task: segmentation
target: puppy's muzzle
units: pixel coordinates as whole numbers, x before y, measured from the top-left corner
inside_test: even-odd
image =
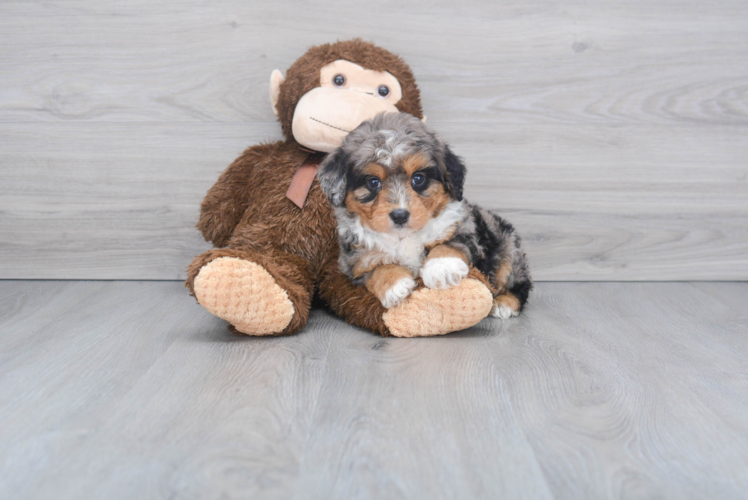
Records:
[[[391,219],[396,225],[401,226],[407,223],[410,214],[408,210],[402,209],[398,209],[392,211],[389,215]]]

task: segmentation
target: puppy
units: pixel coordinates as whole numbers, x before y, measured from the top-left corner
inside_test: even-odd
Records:
[[[510,224],[497,215],[463,200],[462,194],[466,168],[445,144],[419,120],[409,114],[397,113],[380,115],[363,123],[346,137],[341,146],[324,160],[318,173],[321,186],[333,205],[338,224],[341,269],[356,283],[367,287],[388,309],[406,298],[416,286],[416,277],[420,277],[427,288],[446,288],[459,284],[473,265],[488,278],[494,295],[493,316],[504,318],[517,315],[526,303],[532,284],[526,257],[520,246],[520,239]]]

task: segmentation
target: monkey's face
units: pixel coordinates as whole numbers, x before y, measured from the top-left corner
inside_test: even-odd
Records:
[[[373,71],[348,61],[340,59],[321,67],[319,86],[305,93],[298,102],[294,111],[292,123],[293,138],[300,144],[316,151],[330,152],[341,145],[343,138],[365,120],[370,119],[380,113],[394,113],[399,112],[395,105],[402,97],[402,86],[393,75],[385,71]],[[271,97],[280,93],[272,88],[276,82],[279,87],[283,79],[271,78]]]

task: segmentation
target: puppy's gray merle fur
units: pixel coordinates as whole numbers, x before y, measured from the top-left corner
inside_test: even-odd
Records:
[[[432,288],[447,288],[455,285],[468,274],[471,265],[488,277],[494,297],[492,315],[505,318],[518,314],[527,302],[532,285],[526,256],[520,246],[520,239],[511,224],[490,211],[468,203],[462,196],[466,167],[445,144],[419,120],[405,113],[379,115],[363,123],[345,138],[340,148],[329,155],[321,165],[319,177],[322,188],[335,208],[340,244],[340,268],[356,283],[367,287],[380,299],[385,307],[393,307],[409,295],[416,285],[416,277],[420,276],[425,286]]]

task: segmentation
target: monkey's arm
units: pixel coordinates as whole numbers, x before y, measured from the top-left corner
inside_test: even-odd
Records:
[[[247,209],[251,186],[249,180],[254,167],[266,157],[265,145],[250,147],[226,169],[214,185],[210,188],[201,204],[201,212],[199,220],[196,226],[202,234],[206,241],[210,241],[217,247],[225,247],[235,228]]]

